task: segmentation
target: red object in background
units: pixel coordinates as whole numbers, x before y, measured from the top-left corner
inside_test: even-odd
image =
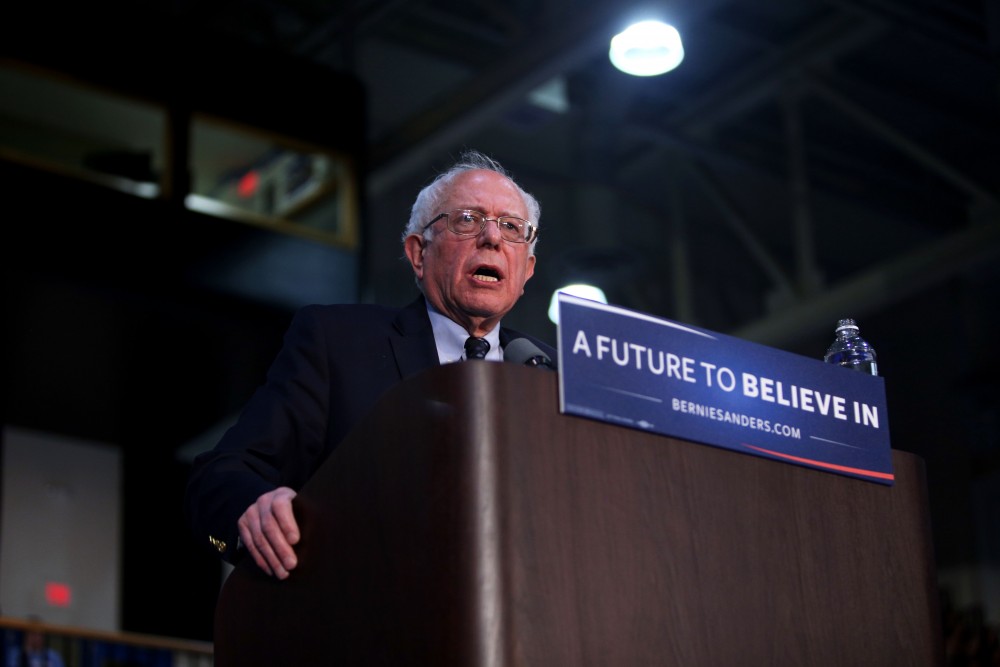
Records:
[[[69,607],[71,600],[71,589],[69,585],[61,583],[49,582],[45,586],[45,595],[47,603],[51,606],[62,607]]]
[[[241,177],[238,183],[237,190],[239,195],[245,198],[251,197],[257,190],[259,183],[259,174],[254,170],[249,171]]]

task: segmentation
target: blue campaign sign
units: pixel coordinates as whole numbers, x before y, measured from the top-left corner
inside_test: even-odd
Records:
[[[770,347],[645,314],[560,293],[558,335],[560,408],[562,412],[890,485],[894,482],[883,379]]]

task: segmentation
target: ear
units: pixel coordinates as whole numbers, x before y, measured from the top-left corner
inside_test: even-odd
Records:
[[[529,255],[527,258],[527,262],[525,274],[524,284],[522,284],[521,294],[524,295],[524,286],[527,282],[533,275],[535,266],[536,259],[536,255]]]
[[[427,242],[423,237],[417,234],[411,234],[405,239],[404,246],[405,253],[418,280],[422,280],[424,268],[423,257]]]

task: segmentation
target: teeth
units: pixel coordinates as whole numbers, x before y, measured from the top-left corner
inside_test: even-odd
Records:
[[[474,278],[481,281],[490,282],[497,282],[500,280],[495,277],[487,275],[475,275]]]

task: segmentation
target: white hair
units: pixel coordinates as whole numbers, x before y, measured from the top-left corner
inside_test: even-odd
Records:
[[[499,162],[481,152],[469,150],[462,153],[458,161],[446,171],[440,174],[419,192],[411,209],[411,215],[402,235],[403,242],[411,234],[423,234],[424,238],[430,239],[431,230],[421,230],[437,213],[447,189],[458,175],[471,170],[486,170],[495,172],[509,179],[523,199],[527,212],[528,220],[538,229],[540,214],[540,204],[533,196],[516,183],[510,174]],[[529,253],[533,255],[537,236],[530,242]]]

